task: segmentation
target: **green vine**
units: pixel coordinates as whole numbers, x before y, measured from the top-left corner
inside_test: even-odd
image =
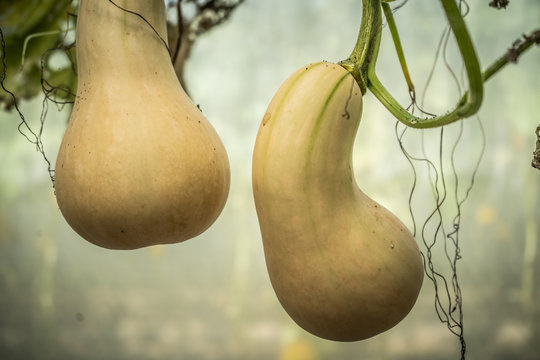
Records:
[[[414,86],[409,75],[398,32],[388,0],[363,0],[363,13],[357,42],[349,58],[339,63],[355,77],[364,95],[368,88],[386,108],[401,122],[407,126],[414,128],[431,128],[443,126],[473,115],[478,111],[482,103],[484,82],[510,62],[515,62],[518,56],[539,41],[539,30],[535,31],[529,36],[525,36],[518,46],[513,48],[511,52],[500,58],[486,70],[482,72],[474,46],[458,5],[455,0],[440,0],[451,30],[454,34],[458,47],[464,63],[469,85],[469,89],[462,97],[454,109],[442,115],[430,117],[417,117],[400,105],[398,101],[391,95],[378,78],[376,72],[376,64],[382,33],[382,15],[383,11],[390,30],[405,78],[409,87],[409,91],[414,97]]]
[[[382,8],[384,12],[388,27],[390,30],[395,47],[403,74],[407,83],[410,94],[414,94],[415,90],[414,85],[411,78],[405,58],[403,50],[396,23],[395,23],[391,7],[388,3],[382,2]]]
[[[350,72],[356,80],[363,94],[365,94],[368,86],[367,71],[368,66],[376,57],[376,53],[378,50],[378,38],[380,35],[382,27],[381,0],[363,0],[362,18],[359,33],[356,44],[349,58],[340,62],[340,65]]]

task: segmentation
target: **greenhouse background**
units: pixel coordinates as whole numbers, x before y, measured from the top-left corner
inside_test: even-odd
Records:
[[[229,199],[221,216],[207,232],[184,243],[126,251],[108,251],[84,241],[66,224],[57,206],[46,165],[36,149],[18,132],[19,116],[13,112],[0,111],[0,360],[113,359],[317,360],[349,359],[459,359],[459,342],[434,313],[434,288],[426,278],[419,299],[410,314],[394,328],[369,340],[349,343],[332,342],[316,338],[300,329],[284,312],[274,294],[268,278],[251,189],[251,156],[258,126],[275,91],[290,74],[303,65],[322,60],[337,62],[348,56],[356,40],[361,13],[361,2],[349,0],[273,1],[246,0],[227,22],[198,39],[184,73],[190,95],[219,133],[228,151],[232,175]],[[463,134],[454,157],[462,196],[474,172],[477,160],[484,149],[472,191],[461,209],[459,276],[464,304],[464,328],[468,359],[537,359],[540,355],[540,243],[540,172],[530,166],[536,140],[534,131],[540,122],[540,50],[535,46],[514,65],[509,65],[486,84],[484,104],[477,117],[444,128],[446,155],[463,125]],[[370,93],[364,98],[364,112],[354,150],[355,175],[360,188],[413,228],[408,202],[414,175],[396,140],[396,121]],[[483,67],[502,55],[515,39],[539,26],[540,3],[534,0],[512,1],[505,12],[489,8],[486,1],[471,1],[466,19]],[[411,73],[419,91],[426,84],[441,35],[446,24],[439,2],[411,1],[395,14]],[[410,100],[388,30],[384,30],[377,71],[384,84],[404,105]],[[438,64],[427,92],[425,109],[440,113],[453,107],[461,94],[442,63]],[[46,153],[53,163],[70,113],[66,107],[58,113],[51,105],[43,134]],[[423,140],[430,157],[437,160],[440,130],[407,130],[407,147],[417,153]],[[413,204],[419,220],[434,204],[429,181],[430,172],[418,166],[418,194]],[[19,104],[29,123],[38,127],[42,102],[40,97]],[[449,62],[460,64],[451,38],[448,48]],[[451,221],[455,210],[449,207],[445,221]],[[446,260],[442,257],[434,259],[444,269]]]

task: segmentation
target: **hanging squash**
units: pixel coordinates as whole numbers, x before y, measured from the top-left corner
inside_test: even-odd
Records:
[[[167,39],[164,0],[125,0],[121,2],[123,9],[106,0],[81,0],[79,10],[76,33],[78,72],[78,85],[76,101],[57,158],[55,176],[55,188],[58,205],[66,220],[75,231],[91,243],[110,249],[132,249],[158,244],[177,243],[196,236],[209,227],[221,212],[227,199],[230,181],[229,163],[224,146],[213,128],[198,107],[193,104],[179,84],[163,39]]]
[[[253,161],[253,191],[263,242],[266,262],[271,282],[279,300],[292,319],[306,330],[322,338],[341,341],[355,341],[371,337],[392,327],[404,318],[414,305],[423,281],[423,268],[421,254],[415,240],[405,226],[390,212],[364,194],[356,183],[352,166],[352,150],[362,111],[362,94],[353,76],[338,64],[320,62],[301,68],[288,78],[272,99],[260,126],[255,145]]]

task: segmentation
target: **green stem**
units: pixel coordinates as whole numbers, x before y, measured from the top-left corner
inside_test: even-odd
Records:
[[[388,3],[382,2],[382,8],[394,43],[398,58],[410,93],[415,93],[414,85],[411,78],[405,58],[404,53],[399,35],[395,21],[393,15],[392,9]]]
[[[367,75],[367,70],[369,65],[376,57],[376,43],[375,38],[380,35],[382,27],[381,4],[381,0],[363,0],[362,18],[359,32],[356,44],[349,58],[338,63],[351,73],[356,80],[363,94],[366,93],[368,84]]]
[[[381,8],[388,6],[384,0],[363,0],[363,10],[361,24],[357,42],[349,58],[339,63],[346,69],[351,72],[357,81],[363,93],[367,87],[397,119],[409,127],[420,128],[428,128],[442,126],[472,115],[478,111],[482,102],[483,92],[483,80],[477,56],[471,39],[464,21],[455,0],[440,0],[448,20],[451,29],[455,35],[456,41],[464,62],[469,84],[469,91],[466,95],[465,101],[460,101],[454,110],[444,115],[427,118],[418,117],[412,114],[402,107],[397,101],[386,89],[379,80],[375,71],[376,62],[381,40],[382,25]],[[394,28],[393,35],[399,55],[402,51],[394,22],[390,27]],[[389,22],[392,22],[391,9],[390,11]]]
[[[414,116],[401,106],[389,92],[385,88],[379,80],[375,72],[375,60],[370,65],[368,71],[368,87],[372,92],[397,119],[409,127],[418,128],[429,128],[443,126],[456,121],[470,116],[477,112],[482,102],[483,92],[483,81],[479,63],[473,44],[465,24],[455,0],[440,0],[446,14],[449,24],[455,36],[461,55],[462,55],[469,83],[469,91],[464,101],[460,101],[454,110],[443,115],[430,118],[425,118]],[[380,34],[377,39],[377,48],[380,43]]]
[[[482,79],[485,83],[487,81],[500,70],[509,63],[516,63],[519,56],[532,46],[534,44],[538,44],[540,41],[540,30],[535,30],[528,36],[524,36],[522,41],[517,47],[513,47],[505,54],[498,59],[493,62],[482,74]],[[469,94],[468,90],[462,97],[460,102],[464,102]]]
[[[530,36],[523,36],[523,41],[519,43],[516,47],[511,48],[506,54],[502,56],[498,59],[483,72],[483,78],[484,82],[490,78],[497,72],[510,62],[516,63],[518,58],[521,54],[527,50],[534,44],[540,45],[540,29],[531,32]]]
[[[534,44],[539,44],[540,40],[540,30],[535,30],[528,36],[524,36],[522,41],[517,46],[510,49],[502,56],[491,64],[482,74],[482,78],[484,83],[488,80],[505,66],[509,63],[516,63],[519,56],[527,50]],[[466,92],[462,98],[460,102],[464,102],[468,96],[469,92]]]

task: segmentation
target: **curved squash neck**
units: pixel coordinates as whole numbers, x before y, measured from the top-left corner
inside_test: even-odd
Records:
[[[352,180],[352,157],[354,142],[361,117],[361,101],[354,104],[353,109],[349,109],[349,101],[353,95],[356,84],[351,75],[347,74],[338,80],[330,93],[326,94],[327,98],[319,112],[318,117],[312,119],[312,125],[307,137],[304,168],[309,178],[318,178],[325,182],[333,183]]]
[[[321,62],[302,67],[284,83],[270,104],[260,129],[254,155],[254,171],[262,182],[270,180],[266,185],[282,193],[286,189],[291,193],[306,193],[306,191],[333,191],[337,188],[355,189],[356,185],[352,169],[352,153],[356,134],[361,117],[362,107],[362,95],[353,77],[337,64]],[[283,178],[276,183],[275,173],[283,173]]]
[[[129,75],[142,75],[169,68],[164,75],[169,76],[169,71],[173,70],[168,51],[162,39],[167,39],[166,16],[164,0],[117,0],[113,3],[107,0],[81,0],[77,23],[77,55],[79,71],[79,77],[84,81],[87,76],[94,76],[99,73],[116,74],[116,79]]]
[[[342,119],[333,119],[324,125],[322,131],[313,134],[312,142],[308,148],[307,152],[308,156],[302,165],[304,170],[305,177],[303,187],[313,187],[321,191],[326,191],[335,192],[335,186],[341,187],[341,190],[349,189],[353,189],[357,187],[354,175],[352,160],[354,140],[359,122],[360,116],[346,120]],[[348,122],[351,124],[338,124],[341,122]]]

